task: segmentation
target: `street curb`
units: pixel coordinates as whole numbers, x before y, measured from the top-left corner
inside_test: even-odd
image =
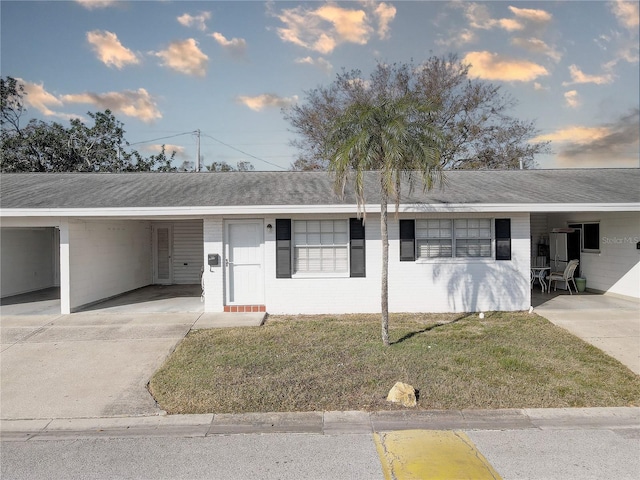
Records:
[[[362,411],[330,412],[288,412],[229,414],[168,415],[133,417],[79,418],[61,419],[0,419],[0,441],[50,440],[59,439],[101,437],[143,437],[157,436],[180,437],[204,437],[214,435],[284,433],[299,433],[325,435],[366,434],[375,432],[411,429],[443,430],[598,429],[640,429],[640,407],[615,407],[609,408],[469,410],[391,411],[366,412]]]

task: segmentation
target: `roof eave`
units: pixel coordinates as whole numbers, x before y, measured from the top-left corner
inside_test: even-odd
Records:
[[[154,217],[162,218],[188,216],[194,217],[213,215],[259,215],[282,214],[352,214],[358,210],[355,204],[327,204],[323,205],[263,205],[229,206],[149,207],[93,208],[9,208],[0,209],[0,217],[8,218],[23,217]],[[400,204],[398,212],[403,213],[491,212],[539,213],[548,212],[581,212],[592,211],[613,212],[617,211],[624,212],[640,211],[640,203],[609,203],[605,204],[589,203],[552,203],[504,204],[500,203],[488,204],[444,204]],[[366,204],[364,210],[369,213],[380,213],[380,204]],[[389,209],[395,212],[395,206],[390,204]]]

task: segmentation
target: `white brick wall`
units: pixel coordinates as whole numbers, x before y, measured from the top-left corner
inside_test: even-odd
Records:
[[[581,275],[587,279],[587,288],[614,294],[640,299],[640,250],[636,250],[636,244],[640,239],[640,212],[597,212],[593,213],[567,214],[549,214],[549,227],[564,227],[571,223],[600,221],[600,253],[581,252]]]
[[[54,286],[56,278],[55,278],[57,255],[54,249],[58,248],[55,235],[54,228],[36,228],[1,228],[0,233],[0,263],[1,267],[0,294],[3,297],[34,291]]]
[[[389,234],[390,238],[390,256],[389,305],[390,311],[401,312],[459,312],[499,310],[526,310],[530,304],[529,264],[530,260],[529,220],[528,214],[479,214],[476,218],[511,218],[512,260],[508,261],[485,260],[439,259],[431,261],[399,262],[399,222],[390,222]],[[470,214],[436,214],[427,218],[475,218]]]
[[[70,305],[71,310],[89,303],[148,285],[152,282],[151,231],[149,222],[139,221],[69,221],[69,259]],[[64,261],[63,255],[60,261]]]
[[[426,263],[399,261],[399,223],[392,213],[389,217],[389,310],[395,312],[454,312],[500,310],[526,310],[530,304],[530,285],[529,280],[530,248],[529,214],[507,214],[477,215],[477,217],[512,218],[512,261],[466,261],[452,260]],[[380,312],[381,256],[379,215],[368,215],[366,223],[366,278],[355,278],[275,279],[275,230],[266,236],[266,310],[274,314],[319,313],[341,313]],[[270,223],[275,226],[275,218],[265,218],[265,225]],[[456,216],[448,214],[438,216],[451,219]],[[310,218],[307,216],[294,216],[286,218]],[[461,218],[471,218],[467,215],[456,215]]]
[[[379,242],[374,241],[380,238],[379,217],[368,216],[365,224],[366,234],[366,278],[358,278],[323,277],[317,278],[276,278],[275,263],[275,217],[265,218],[265,225],[269,224],[273,225],[273,231],[265,235],[265,301],[268,312],[274,314],[294,314],[303,313],[307,314],[324,313],[368,313],[380,311],[380,257]],[[350,216],[333,216],[289,215],[278,218],[305,219],[348,219]]]

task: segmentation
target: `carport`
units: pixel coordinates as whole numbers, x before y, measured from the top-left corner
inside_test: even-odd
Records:
[[[3,221],[3,226],[0,230],[0,262],[1,267],[0,291],[3,298],[46,289],[50,293],[55,292],[55,287],[60,287],[60,240],[59,229],[54,225],[38,224],[13,227],[4,226],[8,223]]]
[[[115,300],[122,309],[128,301],[139,308],[144,303],[150,311],[163,311],[170,307],[163,303],[169,298],[184,298],[188,296],[200,301],[200,279],[203,263],[203,221],[197,218],[176,220],[163,218],[116,219],[94,218],[50,219],[33,218],[4,220],[0,236],[2,243],[2,311],[57,313],[65,314],[92,308],[108,299]],[[166,290],[159,294],[157,289],[145,288],[154,285],[192,287],[187,290],[177,288]],[[129,296],[121,295],[131,291]]]

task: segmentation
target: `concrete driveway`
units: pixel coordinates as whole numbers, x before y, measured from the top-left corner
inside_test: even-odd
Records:
[[[198,313],[109,314],[105,313],[78,313],[70,315],[3,315],[0,321],[0,376],[1,382],[0,419],[23,419],[97,417],[131,415],[152,415],[161,413],[145,386],[153,374],[202,314]]]
[[[635,373],[640,375],[640,302],[622,299],[607,295],[581,294],[568,295],[563,294],[545,299],[537,298],[539,304],[534,308],[536,313],[600,349],[626,366]]]

